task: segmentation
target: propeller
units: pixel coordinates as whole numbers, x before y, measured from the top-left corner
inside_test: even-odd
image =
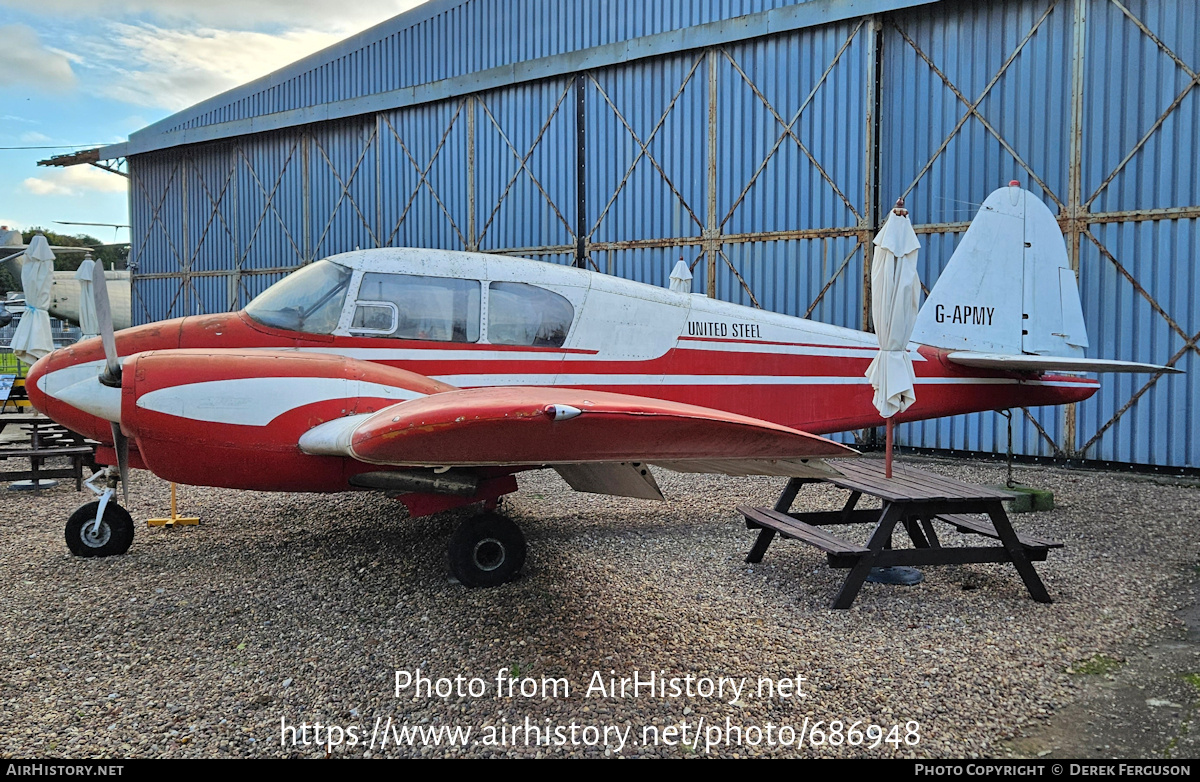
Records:
[[[112,315],[103,264],[97,262],[92,269],[92,291],[106,362],[105,368],[98,379],[103,385],[120,389],[122,382],[122,369],[116,349]],[[128,438],[124,435],[118,422],[110,422],[124,501],[128,504],[128,477],[129,473],[128,458]]]

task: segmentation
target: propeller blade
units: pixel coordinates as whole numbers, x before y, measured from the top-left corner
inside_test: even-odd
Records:
[[[106,376],[115,379],[120,377],[120,361],[116,349],[111,307],[108,294],[104,269],[102,262],[96,262],[93,267],[92,276],[92,290],[94,302],[106,359]]]
[[[128,485],[129,471],[128,458],[129,452],[128,439],[121,430],[119,423],[113,422],[111,426],[114,442],[114,449],[117,456],[121,487],[125,504],[128,505]]]

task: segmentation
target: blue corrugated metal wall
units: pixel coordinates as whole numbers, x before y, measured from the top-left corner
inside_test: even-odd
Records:
[[[1057,210],[1077,269],[1094,356],[1174,364],[1191,374],[1167,377],[1109,376],[1098,396],[1076,408],[1017,411],[1015,452],[1180,467],[1200,467],[1196,340],[1200,317],[1194,264],[1200,244],[1200,164],[1196,150],[1200,24],[1193,3],[1117,3],[1112,0],[1013,0],[985,4],[950,2],[658,56],[346,119],[131,157],[136,321],[238,307],[299,263],[356,247],[412,245],[515,253],[559,263],[575,263],[578,247],[591,268],[663,286],[679,257],[694,265],[695,288],[720,298],[858,328],[865,326],[866,255],[882,209],[903,194],[922,235],[921,278],[932,286],[982,198],[1015,177]],[[457,67],[469,69],[555,51],[546,41],[587,44],[570,36],[632,36],[734,14],[742,4],[704,4],[694,19],[655,2],[641,20],[568,35],[554,23],[507,37],[494,53],[463,54]],[[1006,422],[994,413],[900,426],[900,443],[943,449],[1003,451]],[[377,90],[382,76],[367,67],[353,89]],[[310,100],[343,98],[312,86],[296,93]],[[577,190],[577,153],[582,140],[586,186]]]
[[[457,3],[443,3],[431,13],[416,8],[418,21],[407,25],[405,15],[355,37],[334,57],[308,67],[301,63],[223,99],[205,102],[199,111],[182,114],[161,130],[192,128],[392,91],[507,65],[610,44],[806,2],[812,0],[690,0],[665,3],[640,0],[609,0],[602,2],[551,0],[467,0]]]

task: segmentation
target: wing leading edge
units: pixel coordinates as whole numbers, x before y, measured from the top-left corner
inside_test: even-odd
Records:
[[[576,489],[644,497],[661,497],[651,475],[647,481],[638,465],[649,463],[684,472],[714,472],[741,475],[811,475],[825,469],[817,460],[827,457],[855,455],[856,451],[825,438],[758,419],[702,407],[618,393],[563,388],[493,387],[449,391],[391,405],[377,412],[334,420],[311,429],[300,438],[299,446],[304,453],[343,456],[375,465],[418,467],[553,466]]]

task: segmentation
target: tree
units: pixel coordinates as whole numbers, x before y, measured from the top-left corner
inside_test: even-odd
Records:
[[[93,248],[92,257],[98,262],[103,262],[106,269],[125,269],[130,249],[129,244],[104,244],[94,237],[86,234],[80,234],[73,236],[62,234],[44,228],[36,227],[23,232],[23,241],[27,244],[37,233],[42,233],[51,245],[63,247],[84,247]],[[55,271],[76,271],[83,260],[85,252],[56,252]]]
[[[20,283],[10,271],[8,264],[0,266],[0,300],[6,297],[8,291],[22,291]]]

